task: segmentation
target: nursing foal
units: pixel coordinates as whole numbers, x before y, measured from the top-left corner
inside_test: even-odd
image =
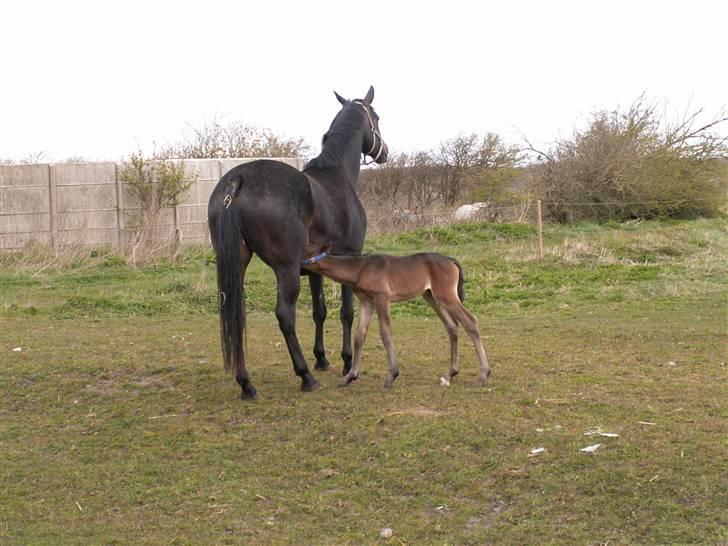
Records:
[[[330,245],[320,253],[305,260],[302,264],[303,268],[326,276],[339,283],[352,287],[360,302],[360,314],[355,336],[353,361],[350,371],[342,378],[340,386],[345,386],[358,378],[363,346],[373,314],[376,309],[379,321],[380,335],[388,355],[389,371],[384,387],[391,387],[400,372],[393,345],[389,307],[391,302],[408,300],[421,295],[434,310],[445,326],[450,339],[451,356],[448,381],[459,373],[458,325],[462,324],[473,342],[480,365],[478,385],[484,385],[490,373],[490,369],[480,337],[477,318],[464,307],[463,274],[460,264],[453,259],[436,253],[421,253],[408,256],[394,256],[378,254],[359,256],[329,255]]]

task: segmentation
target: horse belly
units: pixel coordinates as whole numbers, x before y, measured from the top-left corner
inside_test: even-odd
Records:
[[[416,279],[412,280],[403,280],[399,282],[390,282],[389,288],[391,301],[397,302],[409,300],[422,295],[431,288],[429,280],[421,279]]]

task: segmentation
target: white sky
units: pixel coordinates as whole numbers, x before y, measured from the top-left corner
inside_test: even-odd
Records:
[[[320,140],[338,108],[332,89],[349,98],[362,97],[372,82],[383,135],[392,150],[429,149],[461,132],[498,132],[512,143],[520,143],[519,130],[539,147],[567,134],[594,109],[628,107],[642,92],[666,105],[666,114],[673,120],[690,108],[706,107],[706,120],[728,106],[728,3],[724,1],[517,1],[487,2],[457,0],[408,2],[392,0],[336,1],[141,1],[107,2],[3,0],[0,11],[0,159],[20,159],[43,151],[47,160],[62,160],[71,156],[92,159],[118,159],[136,150],[179,139],[188,124],[196,125],[215,116],[259,125],[289,137],[303,136],[317,154]],[[725,123],[719,133],[728,133]]]

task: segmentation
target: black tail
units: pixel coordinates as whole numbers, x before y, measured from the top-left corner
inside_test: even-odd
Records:
[[[461,302],[464,302],[465,298],[464,283],[464,275],[462,267],[458,260],[451,258],[457,267],[459,272],[457,291],[458,296]]]
[[[213,246],[216,256],[221,339],[225,370],[239,372],[244,368],[243,333],[245,326],[244,288],[241,277],[241,246],[243,242],[240,223],[240,213],[236,203],[235,192],[232,188],[216,211],[209,211],[209,225]]]

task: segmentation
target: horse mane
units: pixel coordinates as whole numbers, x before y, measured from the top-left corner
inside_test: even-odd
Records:
[[[345,153],[351,139],[356,133],[360,129],[363,118],[358,108],[348,107],[340,112],[333,122],[330,128],[323,136],[321,153],[316,157],[308,161],[304,167],[304,171],[314,168],[321,169],[334,168],[340,166]]]

